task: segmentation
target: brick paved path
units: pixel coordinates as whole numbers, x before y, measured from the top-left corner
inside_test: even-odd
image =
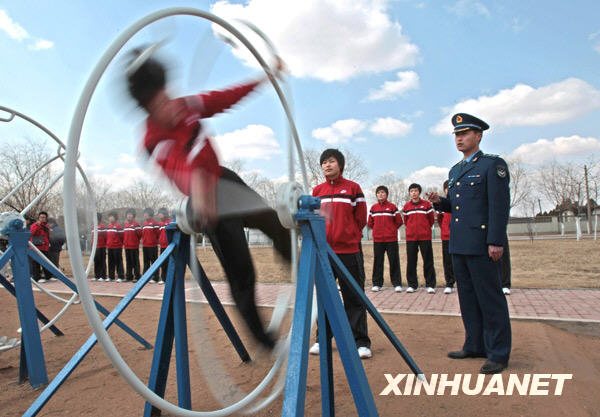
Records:
[[[511,318],[536,319],[553,319],[600,322],[600,290],[590,289],[512,289],[512,294],[507,297]],[[444,315],[459,316],[460,312],[456,292],[446,296],[439,287],[434,295],[428,294],[422,288],[413,294],[395,293],[391,287],[385,287],[381,292],[374,293],[367,289],[367,296],[381,312],[392,313]],[[292,285],[257,284],[257,301],[260,306],[274,307],[279,290],[293,290]],[[90,281],[90,285],[93,295],[124,296],[133,285],[132,283],[102,282]],[[137,297],[147,299],[161,299],[164,286],[156,284],[147,284]],[[226,283],[217,282],[212,284],[223,304],[232,304],[229,287]],[[187,300],[204,300],[203,296],[195,284],[186,281]],[[59,282],[48,282],[43,285],[50,290],[65,291],[65,286]]]

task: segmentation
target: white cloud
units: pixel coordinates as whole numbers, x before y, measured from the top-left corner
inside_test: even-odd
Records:
[[[149,173],[138,167],[126,168],[122,167],[118,167],[111,173],[100,174],[102,173],[93,174],[91,178],[97,179],[107,184],[110,184],[112,189],[117,190],[123,189],[127,187],[137,180],[147,180]]]
[[[509,157],[521,160],[530,164],[536,164],[555,159],[561,159],[582,157],[586,157],[593,154],[600,155],[600,140],[592,137],[581,137],[577,135],[567,137],[557,137],[552,140],[544,139],[539,139],[534,142],[522,144],[513,151]]]
[[[376,122],[371,125],[369,130],[373,133],[379,135],[390,138],[404,136],[411,132],[413,125],[412,123],[407,123],[400,120],[389,117],[376,119]]]
[[[424,189],[428,187],[434,187],[441,188],[444,181],[448,179],[449,168],[447,167],[428,166],[410,174],[405,181],[409,184],[412,183],[417,183],[421,185]]]
[[[454,5],[447,8],[451,12],[461,17],[464,17],[478,15],[482,15],[490,18],[491,14],[485,5],[479,2],[472,0],[458,0]]]
[[[430,129],[431,133],[439,135],[449,134],[452,130],[450,119],[454,113],[463,112],[473,114],[489,123],[492,127],[505,126],[541,126],[573,119],[578,117],[594,109],[600,108],[600,91],[584,81],[576,78],[569,78],[562,81],[537,88],[522,84],[518,84],[511,89],[500,90],[497,94],[490,96],[483,96],[473,99],[468,99],[460,102],[449,109],[444,109],[446,115],[434,126]]]
[[[211,11],[227,19],[240,18],[253,22],[265,32],[278,48],[294,76],[314,78],[326,81],[335,81],[346,80],[359,74],[374,73],[409,67],[416,64],[419,54],[419,50],[402,31],[401,25],[392,18],[388,11],[388,0],[250,0],[241,5],[225,0],[221,0],[211,6]],[[255,66],[255,61],[247,53],[234,50],[235,54],[243,57],[247,64]],[[241,30],[246,34],[249,30],[240,25]],[[255,35],[248,34],[249,38],[256,39]]]
[[[390,100],[398,98],[408,91],[419,88],[419,75],[413,71],[401,71],[396,74],[398,79],[397,81],[387,81],[376,90],[371,90],[367,99],[368,101],[385,100]]]
[[[11,18],[5,10],[0,9],[0,31],[4,31],[9,37],[20,42],[25,40],[29,42],[28,48],[32,50],[50,49],[54,44],[54,42],[39,38],[34,38],[29,34],[27,30],[18,23],[12,20]]]
[[[592,43],[592,47],[596,52],[600,53],[600,30],[589,35],[589,39]]]
[[[327,143],[330,144],[344,143],[355,137],[354,136],[366,129],[368,123],[357,119],[346,119],[337,121],[328,127],[314,129],[312,132],[312,137],[323,140]],[[362,138],[355,138],[362,142]]]
[[[120,153],[119,156],[119,162],[125,164],[129,163],[133,163],[136,161],[136,157],[130,154],[122,153]]]
[[[223,134],[215,137],[215,140],[222,156],[225,160],[246,159],[269,159],[273,155],[281,154],[282,152],[279,144],[276,140],[273,130],[267,126],[252,124],[244,128]]]

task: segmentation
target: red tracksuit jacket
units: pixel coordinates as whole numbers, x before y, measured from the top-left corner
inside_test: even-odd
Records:
[[[160,226],[159,222],[152,218],[149,220],[144,221],[142,229],[142,247],[157,247],[160,233]]]
[[[107,246],[106,229],[106,225],[105,225],[101,222],[99,223],[98,224],[98,239],[97,248],[106,248]],[[91,235],[92,243],[93,245],[93,230],[92,228]]]
[[[441,231],[441,240],[450,240],[450,225],[452,217],[451,213],[438,212],[438,223],[440,227]]]
[[[110,224],[106,225],[106,247],[109,249],[118,249],[122,248],[123,244],[123,237],[124,233],[123,228],[119,222],[115,222],[114,224]]]
[[[159,243],[160,247],[164,249],[168,246],[168,242],[165,227],[166,226],[173,221],[169,218],[165,218],[164,220],[159,223],[160,224],[159,231]]]
[[[397,242],[398,240],[397,230],[403,223],[401,214],[396,205],[386,200],[382,203],[377,203],[372,206],[369,213],[368,222],[368,227],[373,230],[373,242]]]
[[[137,221],[133,220],[132,222],[125,222],[124,227],[123,242],[125,249],[139,249],[140,238],[142,237],[142,229]]]
[[[366,226],[367,214],[366,200],[359,185],[342,177],[332,181],[328,180],[314,188],[312,195],[321,198],[321,214],[325,217],[327,241],[335,253],[355,253],[360,251],[360,243],[362,236],[362,229]]]
[[[31,235],[30,239],[33,243],[33,236],[42,236],[42,245],[36,245],[37,248],[42,251],[49,251],[49,228],[46,222],[42,224],[36,222],[31,225],[30,230]]]
[[[415,241],[432,240],[432,233],[431,228],[434,223],[434,211],[431,203],[428,201],[420,199],[416,204],[410,201],[405,204],[403,208],[404,223],[406,227],[406,241]]]
[[[214,177],[215,183],[221,171],[217,155],[209,138],[199,120],[223,112],[232,106],[257,87],[258,82],[252,82],[221,91],[213,91],[194,96],[177,98],[185,107],[186,114],[175,128],[170,128],[159,125],[149,117],[146,122],[146,132],[143,142],[143,146],[146,150],[151,160],[160,166],[165,175],[176,185],[183,194],[189,195],[191,173],[194,168],[201,168],[208,174]]]

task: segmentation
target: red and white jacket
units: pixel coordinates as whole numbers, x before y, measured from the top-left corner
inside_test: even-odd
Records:
[[[439,225],[441,230],[441,240],[447,241],[450,240],[450,225],[452,217],[451,213],[438,212],[438,217],[437,215]]]
[[[34,242],[34,236],[42,237],[40,245],[36,245],[37,248],[42,251],[49,251],[49,228],[47,223],[41,223],[37,221],[31,225],[30,230],[31,236],[30,241]]]
[[[160,226],[159,222],[152,218],[148,219],[150,220],[145,220],[143,224],[142,231],[142,247],[155,247],[158,245],[158,241],[160,233]]]
[[[340,176],[334,180],[328,180],[313,189],[312,195],[321,199],[321,214],[325,217],[327,241],[335,253],[356,253],[360,251],[360,243],[362,236],[362,230],[367,222],[367,209],[365,197],[359,185]]]
[[[172,221],[170,218],[166,218],[160,222],[159,225],[160,225],[159,230],[159,242],[160,248],[164,249],[168,246],[168,242],[165,227]]]
[[[369,213],[368,222],[368,227],[373,230],[373,242],[398,242],[398,237],[397,230],[403,223],[401,214],[396,205],[386,200],[382,203],[377,203],[372,206]]]
[[[403,208],[404,223],[406,227],[406,241],[417,241],[432,240],[432,232],[431,228],[434,223],[434,210],[431,203],[428,201],[420,199],[417,203],[413,203],[412,200],[406,203]]]
[[[217,154],[211,141],[199,120],[223,112],[235,104],[256,88],[259,83],[255,81],[220,91],[212,91],[194,96],[176,98],[185,109],[185,115],[179,123],[173,128],[163,126],[155,122],[151,117],[146,120],[146,132],[143,141],[143,146],[151,160],[157,164],[168,178],[172,181],[183,194],[189,195],[191,174],[194,169],[200,168],[213,179],[215,187],[221,171]]]
[[[140,238],[142,237],[142,229],[137,221],[133,220],[132,222],[125,222],[124,225],[123,242],[125,249],[139,249]]]
[[[123,245],[123,237],[124,233],[122,225],[118,221],[113,224],[106,225],[106,247],[109,249],[121,249]]]
[[[99,223],[98,224],[98,240],[97,247],[98,249],[107,247],[106,226],[101,222]],[[92,229],[91,233],[92,245],[93,243],[93,229]]]

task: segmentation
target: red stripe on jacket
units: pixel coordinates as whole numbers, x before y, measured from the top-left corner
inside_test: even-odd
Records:
[[[164,220],[159,223],[160,224],[159,233],[159,243],[160,247],[164,249],[168,246],[168,242],[165,228],[172,220],[169,218],[165,218]]]
[[[221,171],[217,155],[211,142],[199,120],[223,112],[235,104],[257,87],[258,82],[252,82],[220,91],[213,91],[195,96],[174,99],[185,113],[180,122],[173,128],[162,126],[149,117],[146,122],[146,132],[143,141],[143,146],[150,157],[183,194],[189,195],[192,171],[200,169],[206,174],[213,177],[215,186]]]
[[[446,240],[444,241],[450,240],[450,226],[452,217],[451,213],[438,212],[438,223],[440,227],[441,231],[441,240]]]
[[[151,219],[144,221],[142,228],[142,247],[157,247],[160,233],[160,223],[152,218]]]
[[[113,223],[115,224],[110,224],[106,225],[106,247],[110,249],[118,249],[122,248],[123,244],[123,237],[124,233],[122,225],[118,222]]]
[[[412,200],[406,203],[403,208],[404,223],[406,227],[406,241],[413,241],[432,240],[432,232],[431,228],[434,223],[434,211],[431,203],[428,201],[420,199],[417,203],[413,203]]]
[[[123,242],[125,249],[138,249],[142,235],[142,229],[138,222],[134,220],[135,221],[129,222],[125,222],[124,226]]]
[[[327,241],[335,253],[354,253],[359,252],[363,229],[367,222],[367,207],[363,192],[357,183],[339,177],[332,181],[328,180],[314,188],[312,195],[321,198],[321,214],[325,217]]]
[[[369,213],[368,222],[368,227],[373,230],[373,242],[398,242],[398,229],[403,223],[401,214],[396,205],[386,200],[382,203],[377,203],[372,206]]]

